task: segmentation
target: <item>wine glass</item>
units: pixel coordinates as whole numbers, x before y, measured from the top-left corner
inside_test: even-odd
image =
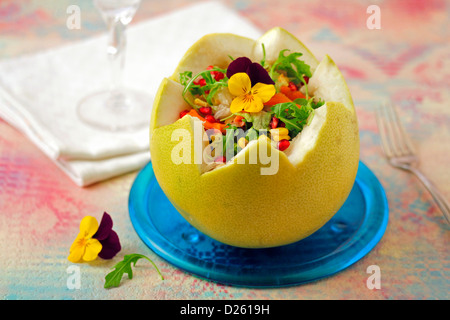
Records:
[[[107,54],[111,63],[112,73],[111,78],[112,80],[110,88],[97,92],[91,94],[82,99],[77,106],[77,113],[79,118],[86,123],[94,127],[110,131],[129,131],[138,129],[148,125],[150,106],[154,98],[146,93],[129,88],[125,88],[122,84],[122,75],[123,71],[126,45],[126,28],[133,18],[140,4],[141,0],[94,0],[94,4],[100,12],[104,21],[108,25],[109,37],[107,49]]]

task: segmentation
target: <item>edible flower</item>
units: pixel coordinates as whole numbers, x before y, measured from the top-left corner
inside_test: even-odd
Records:
[[[228,84],[229,92],[236,97],[233,100],[230,106],[230,111],[233,113],[244,111],[249,112],[260,112],[263,108],[265,102],[269,101],[276,92],[275,86],[270,84],[266,84],[259,82],[252,86],[251,80],[248,74],[243,72],[233,74],[229,79]]]
[[[87,216],[83,218],[80,224],[80,231],[70,248],[70,253],[68,257],[68,260],[74,263],[94,261],[98,257],[105,259],[110,259],[116,255],[120,251],[121,247],[117,233],[112,230],[112,226],[113,224],[110,215],[104,212],[100,225],[99,225],[97,220],[91,216]]]
[[[98,239],[102,246],[102,250],[99,252],[98,256],[103,259],[112,259],[121,249],[121,245],[117,234],[113,229],[112,231],[113,223],[112,218],[108,213],[104,212],[100,225],[96,233],[92,238]]]
[[[92,238],[98,229],[98,222],[94,217],[90,216],[85,216],[82,220],[80,224],[80,231],[78,235],[73,243],[70,248],[70,254],[68,260],[74,263],[85,261],[91,261],[96,259],[99,253],[102,249],[102,246],[99,240]]]
[[[261,64],[254,62],[252,62],[249,58],[245,57],[241,57],[232,61],[228,66],[226,75],[230,79],[234,74],[243,72],[247,74],[251,81],[251,86],[255,86],[257,83],[261,83],[270,85],[270,84],[274,85],[275,83]]]

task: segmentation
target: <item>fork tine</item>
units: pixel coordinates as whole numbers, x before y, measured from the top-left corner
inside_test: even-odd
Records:
[[[406,134],[402,126],[396,111],[392,104],[389,103],[384,105],[383,109],[384,113],[384,117],[385,121],[384,124],[386,128],[387,135],[387,139],[391,146],[391,151],[393,155],[399,157],[401,156],[412,155],[413,151],[410,144]]]
[[[407,134],[400,120],[397,112],[395,107],[394,107],[391,103],[390,108],[392,112],[393,118],[396,124],[396,128],[398,136],[398,141],[405,153],[410,155],[414,153],[414,149],[408,135]]]
[[[388,135],[388,139],[390,143],[393,156],[397,156],[398,157],[402,155],[402,149],[399,143],[398,132],[397,126],[396,126],[393,113],[392,110],[391,104],[388,103],[384,105],[384,107],[385,125],[387,129]]]
[[[382,106],[378,106],[376,110],[376,119],[379,130],[380,137],[383,150],[387,157],[392,157],[393,155],[392,149],[389,140],[387,136],[388,134],[387,130],[385,126],[386,121],[382,119],[386,117],[382,115],[383,113],[383,108]]]

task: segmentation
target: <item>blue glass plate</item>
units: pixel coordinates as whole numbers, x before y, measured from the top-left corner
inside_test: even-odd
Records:
[[[153,172],[151,163],[147,164],[138,175],[131,189],[129,199],[129,211],[131,220],[135,230],[148,247],[165,260],[177,267],[198,277],[225,284],[249,287],[278,287],[302,284],[323,278],[339,272],[365,256],[382,238],[388,222],[388,205],[384,190],[376,177],[367,166],[360,162],[355,184],[348,198],[343,206],[330,221],[312,235],[298,242],[289,245],[265,249],[246,249],[227,245],[210,238],[193,227],[176,211],[159,186]]]

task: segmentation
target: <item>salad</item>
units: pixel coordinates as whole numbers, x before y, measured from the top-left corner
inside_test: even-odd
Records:
[[[308,80],[312,76],[310,66],[300,59],[303,53],[295,52],[291,53],[286,49],[280,51],[277,59],[271,64],[266,63],[264,44],[263,46],[263,59],[257,62],[252,61],[247,57],[230,58],[230,62],[226,69],[212,65],[195,75],[190,70],[179,74],[180,82],[184,87],[182,94],[189,108],[180,113],[180,118],[188,115],[200,119],[207,133],[214,160],[215,166],[225,163],[233,157],[251,141],[257,139],[262,135],[266,135],[271,141],[272,145],[280,151],[287,151],[292,141],[311,122],[315,110],[323,105],[324,101],[314,98],[308,90]],[[221,143],[221,148],[215,148],[217,143]],[[220,150],[216,155],[214,149]]]

